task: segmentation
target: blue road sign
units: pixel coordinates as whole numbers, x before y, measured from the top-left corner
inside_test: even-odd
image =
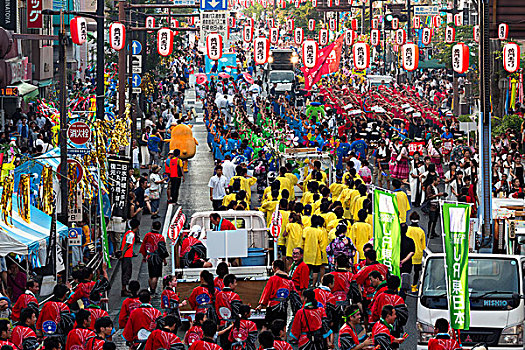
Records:
[[[132,45],[132,53],[133,55],[137,55],[140,54],[142,50],[142,46],[140,42],[136,40],[133,40]]]
[[[200,0],[200,9],[203,10],[214,11],[223,10],[227,10],[227,0]]]
[[[139,87],[141,83],[141,77],[140,75],[135,73],[135,74],[132,75],[132,87]]]

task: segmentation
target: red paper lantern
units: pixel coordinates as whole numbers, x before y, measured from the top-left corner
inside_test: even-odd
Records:
[[[480,39],[480,30],[479,25],[475,25],[474,27],[473,25],[473,38],[476,43],[479,43]]]
[[[294,34],[294,40],[296,45],[300,45],[303,43],[304,39],[304,30],[301,28],[296,28]]]
[[[81,17],[74,17],[70,22],[71,37],[74,44],[81,45],[87,41],[87,22],[85,18]]]
[[[372,29],[377,29],[379,26],[379,20],[377,18],[373,18],[372,20],[371,27],[372,25]]]
[[[173,30],[173,28],[177,28],[179,27],[179,23],[178,20],[172,18],[171,20],[171,24],[170,26]],[[178,35],[179,33],[178,31],[174,31],[174,35]]]
[[[337,20],[335,18],[331,18],[329,21],[329,29],[332,31],[336,31],[337,29]]]
[[[358,20],[353,18],[352,17],[351,22],[350,28],[354,31],[356,31],[358,28]]]
[[[294,19],[288,19],[286,22],[287,31],[290,32],[292,32],[294,29]]]
[[[305,40],[302,46],[302,53],[303,63],[305,67],[309,68],[313,68],[317,63],[317,58],[319,49],[316,41],[311,39],[306,39],[308,40]]]
[[[453,70],[459,74],[463,74],[468,70],[469,66],[469,50],[468,46],[463,43],[458,43],[452,47],[452,66]]]
[[[270,36],[270,40],[271,44],[277,44],[279,39],[279,28],[270,28],[269,34]]]
[[[246,19],[247,23],[246,25],[247,25],[253,28],[254,26],[254,19],[250,17]]]
[[[439,28],[441,25],[442,21],[441,16],[437,15],[436,15],[432,17],[432,24],[434,28]]]
[[[347,46],[352,46],[354,42],[354,31],[350,29],[345,31],[345,42]]]
[[[399,29],[399,19],[397,18],[393,18],[392,21],[392,29],[395,30]]]
[[[173,47],[174,35],[173,31],[167,28],[161,28],[157,33],[157,50],[160,56],[170,56],[173,51]]]
[[[419,16],[414,16],[412,20],[413,24],[413,28],[416,29],[420,29],[421,27],[421,20]]]
[[[223,39],[221,35],[217,33],[211,33],[207,35],[206,40],[206,45],[207,55],[209,59],[215,61],[219,60],[222,56],[223,46]]]
[[[270,45],[268,39],[261,37],[254,39],[254,59],[255,63],[260,65],[264,64],[268,61]]]
[[[333,3],[333,0],[327,0],[327,5],[328,7],[332,7]]]
[[[370,47],[367,43],[361,42],[357,42],[359,43],[354,44],[352,49],[354,66],[358,70],[362,70],[367,69],[370,63]]]
[[[312,7],[317,7],[317,0],[312,0]]]
[[[406,43],[406,39],[407,37],[406,31],[403,29],[398,29],[396,32],[396,44],[398,45],[402,45]]]
[[[309,19],[308,24],[308,29],[311,31],[315,30],[315,27],[316,23],[315,19]]]
[[[335,4],[335,6],[339,6],[340,4],[340,0],[334,0]]]
[[[327,44],[329,39],[329,34],[328,30],[323,28],[324,29],[320,29],[319,34],[319,44],[323,46]]]
[[[253,41],[253,36],[254,28],[251,26],[244,26],[243,31],[243,36],[244,42],[248,43]]]
[[[454,42],[455,40],[455,35],[456,33],[455,28],[448,26],[446,27],[445,36],[445,42],[449,44]]]
[[[419,49],[417,45],[413,43],[408,43],[403,45],[401,49],[402,63],[404,69],[408,71],[413,71],[418,68],[419,58]]]
[[[261,5],[264,6],[262,7],[266,9],[268,5],[266,0],[262,0],[261,3]]]
[[[236,17],[232,16],[230,17],[228,17],[228,24],[229,28],[235,28],[236,24]]]
[[[296,8],[299,8],[300,4],[300,1],[299,0],[295,0],[294,4]]]
[[[429,28],[424,28],[422,31],[422,42],[424,45],[428,45],[431,43],[432,37],[432,30]]]
[[[498,39],[501,40],[507,40],[509,31],[509,27],[508,24],[504,23],[500,23],[498,27]]]
[[[269,28],[273,28],[274,26],[274,20],[275,19],[271,18],[267,20],[267,24]]]
[[[155,28],[155,17],[151,16],[147,16],[146,19],[145,24],[146,28],[151,28],[151,29]],[[148,31],[148,33],[152,33],[154,31]],[[191,17],[192,19],[194,18],[192,17]]]
[[[111,24],[109,29],[110,33],[110,45],[114,50],[118,51],[124,48],[125,44],[125,40],[126,34],[125,26],[121,23],[119,22],[115,22]]]
[[[512,73],[516,72],[520,67],[520,46],[513,42],[509,42],[504,45],[503,52],[503,62],[504,68],[507,72]]]
[[[376,46],[379,45],[380,41],[380,33],[379,29],[372,29],[370,33],[370,43],[372,46]]]
[[[459,13],[454,15],[454,23],[456,26],[460,26],[463,25],[463,14],[461,13]]]
[[[453,22],[453,14],[451,13],[447,13],[446,16],[446,23],[449,24]]]

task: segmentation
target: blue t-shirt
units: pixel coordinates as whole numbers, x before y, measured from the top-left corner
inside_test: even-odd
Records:
[[[366,157],[366,153],[367,145],[365,141],[363,140],[355,140],[350,146],[350,150],[355,152],[357,157],[361,159],[367,158]]]
[[[160,152],[159,145],[161,141],[161,140],[159,137],[152,135],[148,138],[148,147],[149,151],[154,152]]]
[[[342,142],[336,150],[337,159],[336,168],[338,170],[343,169],[343,158],[347,156],[350,152],[350,146],[351,145],[346,142]]]
[[[448,134],[444,132],[441,136],[441,138],[447,139],[448,140],[453,139],[453,134],[449,132]]]

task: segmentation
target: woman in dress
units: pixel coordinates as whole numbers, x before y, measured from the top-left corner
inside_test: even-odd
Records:
[[[392,178],[398,179],[402,182],[406,183],[409,178],[409,158],[408,145],[410,141],[409,139],[405,139],[397,156],[396,160],[395,165],[391,174]]]
[[[414,207],[419,207],[424,200],[424,192],[422,188],[423,179],[425,170],[423,161],[414,159],[411,163],[410,181],[411,201]]]
[[[436,170],[440,178],[443,178],[444,174],[442,164],[442,156],[439,150],[441,146],[441,140],[437,139],[433,140],[430,140],[428,146],[428,154],[431,158],[431,162],[436,165]]]

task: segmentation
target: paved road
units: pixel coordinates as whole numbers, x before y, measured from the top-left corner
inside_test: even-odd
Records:
[[[199,142],[196,155],[189,163],[189,171],[186,175],[186,181],[182,184],[180,192],[180,202],[188,219],[195,211],[211,210],[211,204],[209,197],[208,180],[212,174],[213,164],[212,156],[206,143],[206,130],[201,118],[198,118],[193,127],[194,136]],[[118,325],[118,316],[123,299],[120,295],[121,286],[120,279],[120,267],[118,263],[114,263],[114,267],[110,272],[112,289],[110,295],[111,304],[109,312],[114,321],[115,325]],[[407,298],[410,314],[407,329],[409,337],[401,347],[401,349],[415,349],[417,342],[417,334],[415,326],[415,314],[416,303],[414,298]],[[147,265],[142,263],[141,256],[134,258],[132,279],[139,280],[142,288],[147,288],[147,282],[148,278]],[[140,233],[142,237],[149,231],[152,221],[149,215],[145,215],[141,222]],[[428,246],[433,251],[441,251],[441,240],[433,239]],[[119,348],[124,348],[125,344],[119,330],[113,338]],[[165,190],[162,195],[160,214],[165,214],[167,205]],[[426,215],[422,215],[421,225],[426,231],[427,223]],[[160,302],[158,294],[153,298],[153,305],[159,308]],[[164,269],[164,273],[167,274],[172,270],[169,264]],[[136,243],[135,251],[137,254],[140,245]],[[164,223],[164,217],[157,219]],[[159,285],[158,291],[162,290]],[[440,228],[438,225],[438,233]]]

